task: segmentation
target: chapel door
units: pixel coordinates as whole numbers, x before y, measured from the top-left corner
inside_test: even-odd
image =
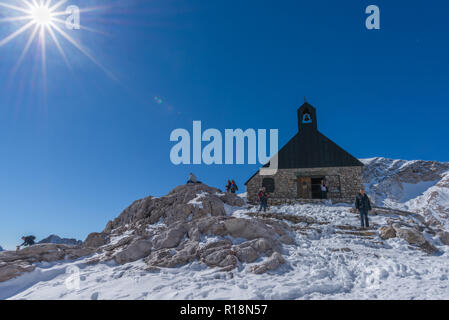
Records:
[[[309,177],[298,177],[297,183],[298,197],[298,198],[303,199],[310,199],[311,197],[311,178]]]

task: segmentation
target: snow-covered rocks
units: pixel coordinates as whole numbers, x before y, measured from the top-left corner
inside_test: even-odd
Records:
[[[366,191],[370,197],[377,206],[394,208],[421,214],[431,224],[435,226],[448,229],[449,227],[449,163],[445,162],[414,160],[416,161],[396,160],[383,158],[361,159],[365,165],[363,169],[363,181]]]
[[[245,203],[242,198],[230,193],[223,193],[219,190],[203,184],[190,184],[177,187],[166,196],[159,198],[149,197],[136,201],[123,211],[119,217],[109,222],[103,232],[90,234],[84,242],[84,246],[94,248],[100,256],[95,262],[114,260],[117,264],[126,264],[143,258],[148,270],[156,270],[160,268],[174,268],[196,260],[203,262],[206,266],[219,268],[221,270],[230,270],[236,267],[238,263],[251,263],[262,257],[271,257],[275,252],[282,255],[282,245],[294,243],[291,229],[285,224],[267,219],[253,218],[240,218],[227,215],[230,208],[243,207]],[[276,255],[266,267],[259,267],[257,272],[272,270],[276,264],[283,260]]]
[[[407,241],[410,244],[415,245],[419,245],[417,246],[424,244],[426,241],[424,237],[420,232],[416,230],[411,228],[401,227],[393,225],[394,230],[395,230],[398,237],[403,239]]]
[[[25,272],[29,272],[35,269],[34,263],[43,262],[50,262],[67,259],[70,260],[77,259],[88,255],[92,252],[90,249],[79,246],[72,246],[60,244],[36,244],[38,245],[30,246],[18,251],[6,251],[0,252],[0,282],[5,281],[20,275]]]

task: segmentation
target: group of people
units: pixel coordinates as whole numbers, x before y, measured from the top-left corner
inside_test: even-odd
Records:
[[[236,193],[237,190],[238,192],[238,186],[236,184],[234,180],[228,180],[226,186],[225,185],[226,192]]]
[[[362,229],[369,228],[369,220],[368,215],[372,208],[371,203],[369,198],[365,192],[364,188],[362,187],[359,193],[356,197],[355,202],[355,207],[358,212],[360,216],[361,226]],[[262,211],[266,212],[268,205],[268,201],[269,195],[267,192],[265,186],[259,190],[258,194],[259,208],[258,212]],[[321,199],[327,199],[328,188],[324,180],[321,183]]]
[[[366,195],[365,191],[362,187],[359,193],[356,197],[355,205],[356,210],[360,213],[361,227],[364,228],[369,228],[369,222],[368,213],[372,209],[369,197]],[[259,209],[258,212],[264,211],[265,213],[268,208],[268,202],[269,194],[264,186],[258,192]],[[21,245],[17,246],[17,250],[19,250],[21,246],[31,246],[35,244],[35,236],[23,236],[22,239],[24,241]],[[225,187],[227,192],[235,193],[239,190],[234,180],[228,180],[228,181]],[[321,184],[321,191],[322,199],[327,199],[327,195],[328,189],[325,181],[323,180]],[[190,172],[189,179],[186,184],[191,184],[200,183],[194,174]]]

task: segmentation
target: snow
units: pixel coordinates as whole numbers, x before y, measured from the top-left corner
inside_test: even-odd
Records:
[[[340,226],[359,227],[359,217],[350,211],[350,206],[339,204],[298,204],[272,207],[272,212],[313,218],[316,222],[310,225],[307,233],[294,232],[296,245],[284,245],[286,263],[276,270],[258,276],[250,272],[251,264],[239,264],[237,269],[230,272],[222,272],[207,267],[198,260],[177,268],[164,268],[157,272],[144,271],[145,266],[143,260],[123,265],[108,263],[89,265],[86,258],[75,261],[66,261],[49,264],[39,264],[35,271],[0,284],[0,299],[19,299],[203,299],[449,299],[449,249],[430,235],[426,235],[443,253],[439,256],[429,256],[419,250],[411,249],[405,241],[395,238],[382,243],[377,235],[362,237],[338,231]],[[67,287],[67,279],[73,275],[66,272],[69,267],[79,271],[79,287]],[[249,209],[241,208],[228,208],[231,215],[245,217]],[[390,215],[371,216],[371,223],[382,224]],[[202,246],[221,237],[202,237]],[[230,239],[236,244],[242,239]],[[255,212],[258,208],[250,208],[249,212]],[[264,258],[254,263],[260,263]]]
[[[193,199],[188,202],[188,204],[191,204],[200,208],[203,208],[203,205],[201,199],[205,197],[207,194],[206,192],[202,192],[198,194],[197,195],[194,199]]]

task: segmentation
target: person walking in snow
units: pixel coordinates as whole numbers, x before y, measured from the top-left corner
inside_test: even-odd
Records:
[[[230,182],[232,181],[228,180],[226,186],[225,185],[226,191],[226,192],[230,192],[232,183]]]
[[[35,244],[34,239],[35,241],[35,236],[31,236],[33,235],[29,236],[22,236],[22,238],[20,238],[24,241],[21,245],[17,246],[17,250],[19,250],[21,246],[31,246]]]
[[[258,212],[259,212],[263,209],[265,213],[266,211],[268,206],[267,203],[269,195],[268,194],[266,191],[265,187],[263,187],[258,194],[258,198],[260,203],[260,206]]]
[[[238,188],[234,180],[232,180],[231,183],[231,188],[230,186],[231,193],[234,193],[235,195],[236,191],[238,191]]]
[[[364,188],[361,188],[360,193],[356,196],[355,205],[355,206],[359,213],[360,214],[361,224],[362,229],[367,228],[369,228],[369,221],[368,214],[371,209],[372,211],[370,200],[366,194]]]
[[[327,194],[328,190],[325,180],[322,180],[321,183],[321,199],[327,199]]]

